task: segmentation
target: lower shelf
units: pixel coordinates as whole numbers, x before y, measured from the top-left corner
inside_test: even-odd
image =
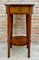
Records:
[[[12,37],[10,41],[11,44],[19,46],[27,45],[28,41],[28,38],[24,36],[14,36],[16,37]]]

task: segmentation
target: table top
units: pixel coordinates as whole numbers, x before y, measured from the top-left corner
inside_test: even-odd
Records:
[[[32,5],[32,6],[36,4],[32,2],[32,3],[23,2],[15,3],[17,2],[13,3],[15,2],[9,3],[11,2],[5,2],[4,5]]]

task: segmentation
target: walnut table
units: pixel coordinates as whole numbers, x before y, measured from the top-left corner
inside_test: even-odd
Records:
[[[5,4],[6,6],[6,10],[7,16],[8,20],[7,18],[8,24],[7,23],[8,31],[8,59],[10,56],[10,48],[12,48],[12,45],[16,45],[20,46],[27,45],[28,51],[28,58],[30,58],[30,41],[31,35],[30,37],[31,33],[31,16],[33,12],[32,13],[34,4]],[[26,24],[27,34],[26,38],[25,36],[18,36],[12,37],[12,33],[13,21],[13,14],[22,14],[20,15],[25,14],[26,14]]]

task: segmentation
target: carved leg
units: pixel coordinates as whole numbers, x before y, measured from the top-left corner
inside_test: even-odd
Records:
[[[13,23],[13,15],[11,15],[11,37],[12,39],[12,35]],[[12,48],[12,44],[10,44],[10,48]]]
[[[7,18],[8,16],[8,59],[10,56],[10,45],[11,33],[11,15],[8,14]]]
[[[31,15],[28,15],[26,16],[27,20],[27,31],[28,43],[27,45],[28,49],[28,58],[30,58],[30,41],[31,29]]]
[[[27,23],[28,25],[27,21],[28,23],[27,18],[27,14],[26,17],[26,29],[27,39],[28,37],[28,26]],[[27,49],[28,47],[28,42],[27,44]]]

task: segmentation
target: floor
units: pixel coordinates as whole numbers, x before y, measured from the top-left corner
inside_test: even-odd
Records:
[[[7,56],[8,55],[7,52],[7,43],[0,43],[0,60],[39,60],[39,45],[37,44],[32,44],[31,42],[31,54],[30,58],[27,58],[27,50],[26,46],[12,46],[11,50],[9,51],[11,52],[10,55],[11,55],[9,59]]]

